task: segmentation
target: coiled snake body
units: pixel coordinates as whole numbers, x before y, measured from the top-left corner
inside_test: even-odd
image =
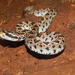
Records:
[[[16,29],[15,31],[7,30],[2,30],[0,33],[0,37],[6,40],[13,41],[21,41],[25,40],[25,43],[31,51],[33,51],[39,54],[48,55],[54,55],[59,53],[63,51],[65,47],[65,39],[63,35],[61,33],[57,32],[49,32],[51,33],[45,32],[47,30],[51,23],[53,18],[57,15],[57,11],[51,8],[42,9],[38,10],[34,10],[34,7],[33,6],[29,6],[25,8],[23,12],[23,17],[27,16],[29,14],[33,14],[38,17],[42,17],[42,20],[35,23],[30,21],[20,22],[20,23],[16,25]]]

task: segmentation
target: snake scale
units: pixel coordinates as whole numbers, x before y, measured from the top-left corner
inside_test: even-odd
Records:
[[[16,27],[15,31],[13,31],[5,29],[1,31],[0,32],[0,37],[6,40],[17,42],[15,41],[21,41],[25,40],[25,46],[26,44],[28,48],[32,51],[42,55],[55,55],[63,51],[65,47],[65,38],[62,34],[58,32],[53,32],[55,31],[51,32],[46,32],[46,31],[49,27],[53,19],[57,14],[57,11],[56,10],[52,8],[48,8],[36,10],[35,11],[34,6],[29,6],[25,8],[23,12],[23,17],[25,17],[29,14],[32,14],[38,17],[42,17],[42,20],[41,20],[37,22],[26,21],[18,23],[16,26]]]

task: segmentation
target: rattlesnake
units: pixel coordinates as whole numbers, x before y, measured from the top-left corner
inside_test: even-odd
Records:
[[[36,10],[35,11],[34,6],[29,6],[25,8],[23,12],[23,17],[25,17],[29,14],[32,14],[38,17],[42,17],[42,20],[37,22],[26,21],[18,23],[16,26],[16,30],[14,31],[8,30],[4,30],[0,31],[0,37],[6,40],[13,41],[21,41],[25,40],[25,45],[27,45],[30,50],[39,54],[46,55],[54,55],[59,53],[63,51],[65,47],[65,38],[61,33],[57,32],[49,32],[49,33],[45,31],[49,28],[49,27],[51,23],[53,18],[57,15],[57,11],[56,10],[52,8],[48,8]]]

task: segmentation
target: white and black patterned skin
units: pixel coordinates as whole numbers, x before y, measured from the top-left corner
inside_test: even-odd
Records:
[[[46,55],[54,55],[59,53],[63,51],[65,47],[65,38],[61,33],[55,32],[49,32],[51,33],[45,32],[47,30],[51,23],[53,18],[57,15],[57,11],[53,10],[55,9],[45,8],[47,9],[34,10],[33,6],[29,6],[25,8],[23,12],[23,17],[25,17],[29,14],[33,14],[38,17],[42,17],[42,20],[35,23],[30,21],[20,22],[20,23],[16,25],[16,29],[15,31],[5,30],[1,31],[0,33],[0,37],[6,40],[13,41],[21,41],[25,40],[25,45],[27,45],[30,50],[39,54]]]

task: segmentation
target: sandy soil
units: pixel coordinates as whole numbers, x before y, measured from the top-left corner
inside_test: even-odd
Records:
[[[15,29],[15,25],[20,22],[30,20],[35,22],[41,18],[36,18],[35,16],[31,16],[31,15],[26,18],[22,18],[22,12],[25,7],[31,5],[35,5],[37,9],[49,7],[53,7],[57,9],[58,13],[58,14],[53,20],[51,25],[47,31],[49,32],[52,31],[56,31],[60,32],[65,36],[66,40],[66,47],[63,53],[56,57],[47,59],[41,58],[42,56],[35,57],[33,54],[29,53],[29,52],[24,44],[24,40],[23,42],[15,42],[6,41],[1,39],[0,42],[0,71],[0,75],[75,75],[75,32],[74,34],[75,30],[75,2],[70,2],[67,0],[64,2],[61,1],[63,0],[0,0],[0,30],[7,29],[13,30]]]

